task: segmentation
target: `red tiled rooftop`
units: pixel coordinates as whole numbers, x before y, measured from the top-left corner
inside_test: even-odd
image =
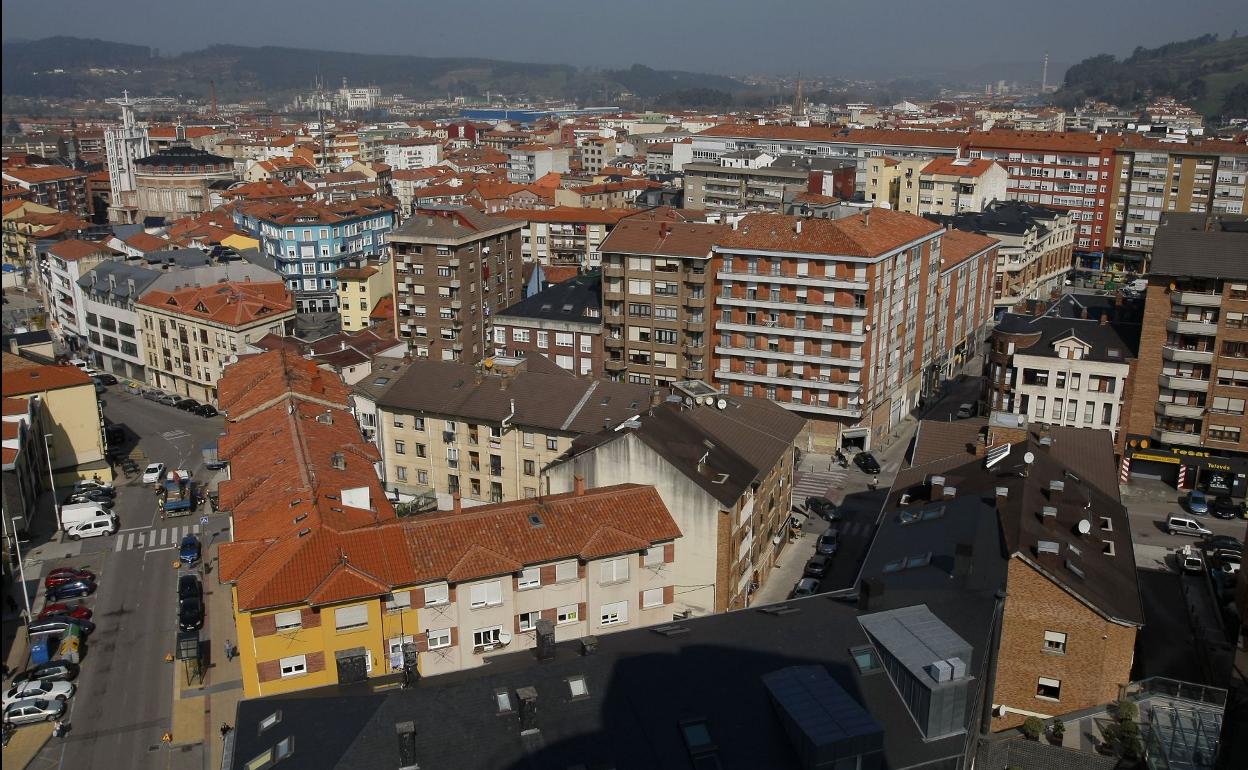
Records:
[[[169,291],[152,289],[138,299],[138,304],[168,312],[237,327],[243,326],[293,310],[293,298],[282,282],[244,282],[232,281],[204,287],[191,287]]]
[[[942,227],[922,217],[886,209],[872,209],[870,213],[834,220],[816,218],[800,220],[796,217],[774,214],[747,214],[734,229],[727,230],[717,244],[727,249],[755,249],[790,252],[853,256],[880,256],[906,244],[939,231]]]

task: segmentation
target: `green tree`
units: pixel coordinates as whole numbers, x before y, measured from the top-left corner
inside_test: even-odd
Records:
[[[1025,737],[1034,741],[1038,740],[1044,728],[1044,723],[1040,718],[1033,716],[1029,716],[1025,720],[1022,726],[1022,731]]]

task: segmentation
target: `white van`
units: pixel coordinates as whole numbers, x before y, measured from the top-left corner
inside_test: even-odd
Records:
[[[117,522],[115,514],[96,503],[87,502],[62,506],[61,513],[62,528],[67,532],[78,525],[88,522],[97,521],[104,521]]]

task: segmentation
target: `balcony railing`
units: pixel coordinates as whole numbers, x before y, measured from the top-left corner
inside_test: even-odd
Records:
[[[1188,291],[1180,291],[1172,293],[1171,298],[1173,303],[1181,305],[1207,307],[1215,307],[1220,306],[1222,299],[1221,293],[1215,293]]]
[[[1209,379],[1199,379],[1187,376],[1163,374],[1159,376],[1159,386],[1175,390],[1179,390],[1201,392],[1207,392],[1209,388]]]
[[[1189,334],[1197,334],[1211,336],[1216,336],[1217,332],[1217,325],[1216,321],[1194,321],[1177,318],[1171,318],[1167,320],[1167,330],[1174,333]]]
[[[1199,418],[1204,416],[1207,407],[1196,405],[1179,404],[1166,402],[1160,402],[1155,406],[1155,411],[1159,414],[1170,417],[1183,418]]]
[[[1212,350],[1199,350],[1180,347],[1169,345],[1163,345],[1162,350],[1164,359],[1178,362],[1197,363],[1202,363],[1207,364],[1212,362],[1214,354]]]
[[[1182,431],[1154,428],[1151,435],[1156,439],[1171,445],[1198,446],[1201,444],[1201,437],[1199,432],[1194,433]]]

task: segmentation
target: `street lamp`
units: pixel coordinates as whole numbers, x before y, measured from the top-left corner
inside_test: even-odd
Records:
[[[57,492],[52,465],[48,440],[53,436],[49,433],[44,433],[45,452],[49,473],[49,479],[53,496],[54,510],[56,514],[58,534],[62,530],[61,509],[59,501],[59,493]]]
[[[22,555],[21,556],[20,545],[17,532],[16,525],[7,514],[0,514],[0,518],[3,518],[5,525],[4,533],[6,537],[10,537],[15,551],[23,597],[26,608],[26,617],[28,622],[33,617],[31,608],[31,604],[27,586]],[[9,528],[12,527],[12,535],[9,535]]]

